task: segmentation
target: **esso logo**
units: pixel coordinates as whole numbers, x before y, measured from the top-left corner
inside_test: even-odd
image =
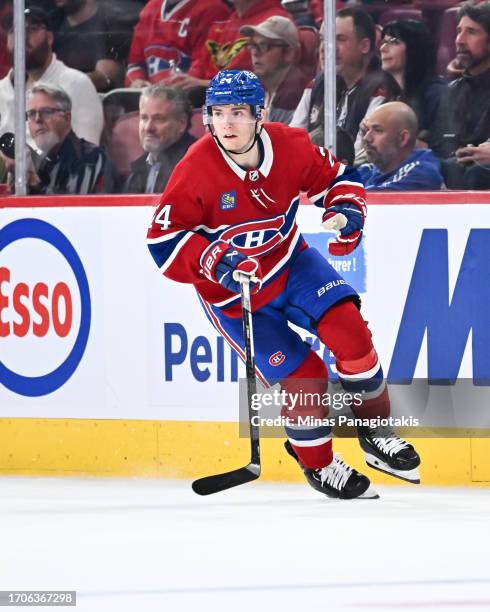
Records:
[[[83,265],[71,242],[54,226],[38,219],[23,219],[9,224],[0,230],[0,383],[13,392],[26,396],[35,397],[51,393],[66,383],[76,370],[83,356],[88,340],[91,318],[91,306],[89,286]]]
[[[284,238],[280,232],[284,225],[286,220],[284,214],[272,219],[242,223],[228,228],[220,235],[220,239],[228,242],[245,255],[250,257],[262,255],[271,250],[281,243]]]
[[[0,317],[0,338],[7,337],[11,334],[20,337],[24,337],[30,332],[39,337],[47,336],[51,323],[55,333],[60,337],[66,337],[71,330],[73,317],[71,290],[65,282],[59,282],[51,289],[45,282],[37,282],[32,289],[26,282],[19,282],[13,287],[12,282],[12,274],[8,267],[0,267],[0,312],[8,310],[10,305],[17,318],[10,322],[4,322]],[[11,286],[11,300],[8,292],[3,293],[2,286],[7,287]]]

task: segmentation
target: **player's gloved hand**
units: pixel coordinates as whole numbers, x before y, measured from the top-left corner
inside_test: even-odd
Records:
[[[330,206],[324,213],[322,219],[322,225],[325,229],[338,231],[336,238],[329,241],[329,252],[335,256],[343,256],[353,251],[361,242],[364,223],[364,216],[361,210],[354,204],[346,203]]]
[[[202,268],[201,273],[205,275],[209,280],[219,283],[233,293],[240,293],[240,275],[244,275],[250,277],[250,291],[252,294],[257,293],[260,289],[262,284],[263,278],[259,262],[253,258],[248,258],[224,241],[219,240],[210,244],[201,256],[200,263]]]

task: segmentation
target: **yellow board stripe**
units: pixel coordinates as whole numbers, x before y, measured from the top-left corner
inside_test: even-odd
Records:
[[[4,419],[0,420],[0,474],[47,475],[134,476],[190,479],[232,469],[246,464],[249,459],[249,444],[247,438],[238,438],[238,424],[225,422],[140,421],[63,419]],[[490,438],[439,438],[412,439],[423,459],[421,470],[422,482],[428,485],[490,485]],[[295,463],[284,451],[282,438],[267,438],[262,440],[263,481],[302,482],[304,478]],[[334,440],[334,447],[348,463],[369,475],[374,483],[393,484],[401,482],[366,467],[357,440],[339,438]]]

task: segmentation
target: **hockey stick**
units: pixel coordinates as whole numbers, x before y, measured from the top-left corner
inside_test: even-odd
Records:
[[[222,491],[257,479],[260,475],[261,466],[260,461],[259,430],[258,425],[253,425],[252,418],[254,414],[252,407],[252,397],[256,392],[255,361],[254,352],[252,318],[250,298],[250,280],[248,276],[241,275],[240,281],[241,291],[242,317],[246,359],[247,394],[248,414],[251,448],[251,461],[247,466],[228,472],[198,479],[192,483],[192,488],[198,495],[207,495]]]

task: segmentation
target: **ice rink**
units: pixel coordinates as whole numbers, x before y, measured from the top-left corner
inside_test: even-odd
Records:
[[[195,496],[188,483],[145,480],[14,478],[0,478],[0,589],[78,590],[77,609],[98,612],[191,612],[228,611],[232,612],[369,610],[465,611],[490,610],[490,489],[439,489],[410,486],[377,487],[381,500],[330,501],[305,485],[250,484],[206,498]]]

